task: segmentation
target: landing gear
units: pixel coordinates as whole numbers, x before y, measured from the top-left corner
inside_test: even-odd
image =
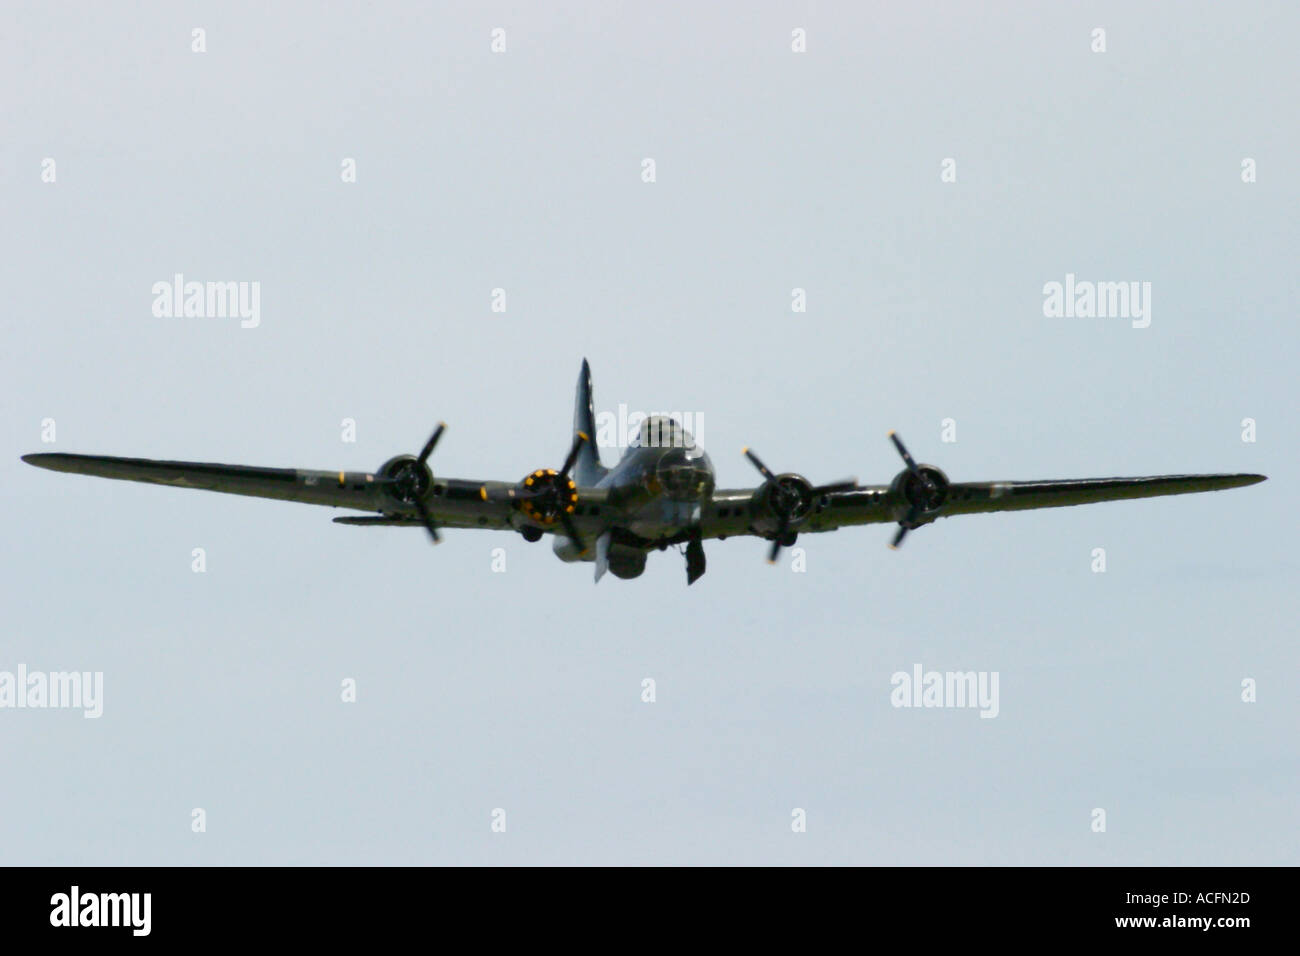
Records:
[[[685,553],[686,557],[688,586],[693,583],[705,573],[706,567],[706,559],[700,535],[698,530],[690,536]]]
[[[520,533],[525,540],[531,543],[535,543],[541,539],[544,532],[540,529],[530,525],[526,525],[520,528]]]

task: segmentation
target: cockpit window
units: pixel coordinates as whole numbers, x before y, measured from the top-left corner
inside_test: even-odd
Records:
[[[651,416],[642,422],[637,433],[629,443],[629,447],[656,447],[665,448],[694,447],[694,438],[675,420],[666,416]]]
[[[702,450],[681,449],[663,453],[656,466],[653,480],[661,493],[671,500],[682,501],[696,501],[711,493],[714,479],[711,464]]]

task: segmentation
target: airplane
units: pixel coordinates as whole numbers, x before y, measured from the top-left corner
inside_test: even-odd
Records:
[[[769,564],[801,534],[827,532],[849,526],[879,523],[897,524],[890,546],[897,549],[909,533],[944,516],[1034,509],[1246,487],[1267,479],[1259,474],[1218,474],[1032,481],[953,482],[936,466],[917,463],[896,433],[888,434],[905,466],[888,485],[859,486],[855,478],[817,485],[796,472],[773,473],[750,448],[742,451],[764,480],[754,488],[718,490],[710,458],[675,418],[652,415],[643,420],[618,463],[606,468],[594,443],[595,418],[590,367],[584,358],[577,385],[572,444],[560,468],[536,468],[517,483],[435,477],[428,463],[447,426],[439,424],[418,454],[395,455],[373,473],[274,468],[58,453],[25,454],[22,461],[50,470],[351,509],[374,514],[333,518],[336,523],[358,526],[422,526],[435,544],[441,540],[440,528],[480,528],[516,531],[532,543],[551,533],[554,553],[565,562],[593,562],[596,582],[608,571],[625,580],[642,575],[649,552],[684,545],[688,586],[705,574],[704,540],[749,535],[769,540]]]

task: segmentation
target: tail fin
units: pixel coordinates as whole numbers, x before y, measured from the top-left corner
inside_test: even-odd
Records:
[[[608,471],[601,463],[596,443],[597,438],[590,367],[584,357],[578,381],[575,398],[574,421],[574,432],[583,431],[590,439],[583,444],[573,470],[573,478],[579,486],[595,486]]]

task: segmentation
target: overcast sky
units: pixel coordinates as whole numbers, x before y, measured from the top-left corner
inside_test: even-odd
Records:
[[[498,863],[1241,864],[1300,862],[1295,530],[1297,193],[1295,4],[891,4],[761,2],[741,4],[6,4],[0,40],[0,274],[4,384],[0,671],[102,671],[103,711],[0,709],[0,862],[19,864]],[[1270,475],[1267,484],[1208,495],[938,521],[890,553],[886,525],[800,538],[807,570],[766,566],[761,540],[710,542],[708,575],[688,589],[681,555],[653,553],[640,580],[602,580],[515,535],[450,530],[436,550],[419,530],[338,527],[324,508],[53,474],[20,463],[22,453],[62,451],[311,468],[373,469],[449,422],[432,464],[440,476],[511,479],[560,462],[569,442],[574,384],[582,357],[592,362],[597,410],[691,410],[724,488],[755,483],[741,447],[817,481],[888,482],[900,467],[888,429],[957,481],[1245,471]],[[891,707],[891,675],[917,666],[999,674],[999,712]],[[153,315],[153,283],[186,279],[260,283],[260,323]],[[1150,319],[1045,317],[1044,284],[1077,280],[1151,282]]]

